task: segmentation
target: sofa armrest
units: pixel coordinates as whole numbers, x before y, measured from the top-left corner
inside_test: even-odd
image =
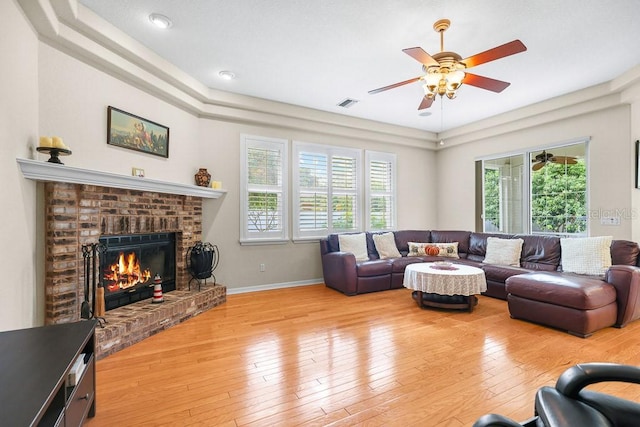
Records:
[[[610,267],[605,276],[606,281],[615,287],[617,295],[616,299],[618,311],[615,327],[624,327],[627,323],[640,318],[640,267],[621,265],[615,265]]]
[[[325,285],[338,290],[347,295],[355,295],[357,292],[357,275],[355,254],[348,252],[330,252],[322,255],[322,266]]]

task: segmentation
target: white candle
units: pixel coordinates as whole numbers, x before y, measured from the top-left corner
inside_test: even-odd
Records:
[[[46,148],[53,147],[52,137],[47,137],[41,136],[39,140],[39,146],[42,147],[48,147]]]
[[[52,139],[53,147],[62,149],[66,148],[66,147],[63,142],[62,138],[55,136]]]

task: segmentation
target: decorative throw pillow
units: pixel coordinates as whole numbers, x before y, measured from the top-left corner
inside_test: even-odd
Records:
[[[612,265],[610,249],[612,241],[612,236],[598,236],[600,237],[576,238],[564,238],[560,239],[561,247],[561,257],[562,271],[590,275],[604,275],[609,267]]]
[[[366,241],[366,237],[365,233],[358,233],[356,234],[342,234],[338,235],[340,251],[353,253],[355,255],[356,261],[364,261],[369,259],[368,256]]]
[[[438,248],[439,252],[437,256],[443,257],[454,258],[459,258],[458,251],[458,246],[459,242],[452,242],[448,243],[432,243],[428,244]]]
[[[426,256],[425,247],[431,245],[430,243],[414,242],[408,242],[408,245],[409,251],[407,256]]]
[[[520,259],[523,243],[523,239],[504,239],[493,237],[488,237],[485,258],[483,262],[487,264],[506,265],[511,266],[520,267]]]
[[[401,257],[401,255],[397,248],[394,235],[391,231],[387,233],[373,234],[373,239],[375,247],[380,257],[380,259],[395,258]]]

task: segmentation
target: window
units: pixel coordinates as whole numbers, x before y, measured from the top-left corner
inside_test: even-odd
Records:
[[[387,230],[394,229],[396,225],[396,156],[393,154],[368,151],[365,153],[367,176],[366,174],[367,201],[366,199],[367,230]]]
[[[501,157],[482,160],[482,217],[483,231],[488,232],[498,231],[508,233],[531,233],[565,235],[587,234],[587,175],[586,158],[587,140],[559,146]]]
[[[587,215],[586,170],[585,159],[569,155],[573,151],[559,149],[553,149],[553,153],[545,151],[530,153],[533,165],[531,177],[531,226],[532,232],[563,234],[587,234]],[[568,155],[560,155],[564,153]]]
[[[359,150],[312,144],[293,142],[293,153],[294,201],[294,238],[298,239],[323,237],[332,232],[356,231],[361,229],[361,187],[359,178],[361,171],[361,155]]]
[[[241,226],[240,239],[241,243],[270,243],[288,240],[287,199],[287,184],[288,180],[287,169],[287,140],[241,135]]]

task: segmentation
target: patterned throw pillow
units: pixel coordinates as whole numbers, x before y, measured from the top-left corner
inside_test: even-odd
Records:
[[[391,231],[387,233],[373,234],[373,239],[375,247],[380,257],[380,259],[397,258],[401,257],[401,255],[397,248],[394,235]]]
[[[442,257],[455,258],[460,258],[458,252],[458,246],[459,242],[451,242],[449,243],[431,243],[429,244],[439,248],[438,256]]]
[[[493,237],[488,237],[485,258],[483,262],[486,264],[505,265],[510,266],[520,267],[520,260],[522,248],[524,241],[523,239],[504,239]]]
[[[409,251],[407,255],[408,256],[426,256],[425,247],[431,244],[428,243],[416,242],[415,242],[408,242]]]
[[[365,261],[369,259],[368,256],[366,241],[366,237],[365,233],[358,233],[356,234],[340,234],[338,237],[339,241],[339,245],[340,251],[353,253],[355,255],[356,261]]]
[[[576,238],[564,238],[560,239],[561,247],[561,262],[563,271],[579,274],[592,275],[604,275],[608,269],[612,264],[610,249],[612,240],[612,236],[598,236],[600,237]]]
[[[444,243],[428,243],[408,242],[409,250],[408,256],[423,256],[427,255],[427,247],[436,247],[439,251],[437,256],[442,257],[455,258],[459,258],[458,251],[458,242]]]

